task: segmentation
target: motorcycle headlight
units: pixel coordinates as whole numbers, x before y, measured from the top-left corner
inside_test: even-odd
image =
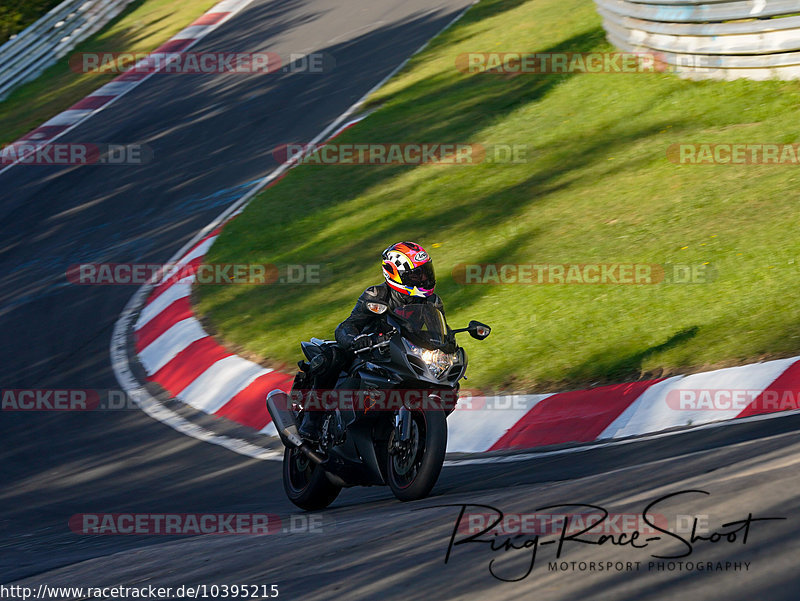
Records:
[[[433,350],[423,349],[416,346],[406,341],[407,347],[412,354],[420,358],[425,364],[431,372],[437,379],[446,373],[454,365],[455,359],[455,355],[446,353],[438,349]]]

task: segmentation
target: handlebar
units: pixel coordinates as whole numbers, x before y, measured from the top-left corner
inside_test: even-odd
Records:
[[[359,355],[364,353],[370,351],[381,348],[384,348],[390,344],[391,338],[399,331],[395,328],[392,328],[392,330],[381,336],[385,339],[383,341],[373,345],[354,351],[354,355]]]

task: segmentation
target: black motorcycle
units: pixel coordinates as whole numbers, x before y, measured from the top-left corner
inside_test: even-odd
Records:
[[[450,330],[441,311],[429,303],[411,304],[391,310],[381,303],[371,303],[370,310],[384,316],[382,331],[373,334],[375,343],[356,353],[331,390],[308,390],[308,375],[341,350],[334,341],[315,339],[300,344],[308,362],[303,362],[290,394],[275,389],[267,397],[267,407],[285,448],[283,463],[283,481],[286,494],[294,504],[306,510],[322,509],[334,501],[343,487],[387,485],[402,502],[426,497],[438,479],[444,461],[447,439],[446,417],[454,410],[458,397],[459,381],[466,376],[467,358],[465,350],[456,344],[455,333],[466,332],[478,340],[484,340],[492,330],[484,324],[472,320],[467,328]],[[325,410],[319,443],[313,445],[298,436],[297,426],[306,410]]]

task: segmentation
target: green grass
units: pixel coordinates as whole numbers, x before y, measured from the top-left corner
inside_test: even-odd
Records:
[[[667,160],[666,149],[673,143],[786,143],[800,140],[800,85],[796,82],[691,82],[669,74],[527,75],[465,75],[455,69],[455,56],[466,51],[611,51],[590,0],[483,0],[370,100],[376,112],[340,138],[340,142],[452,142],[528,144],[530,162],[515,165],[433,166],[304,166],[294,169],[279,185],[261,194],[223,233],[206,258],[207,262],[322,263],[332,276],[321,286],[200,286],[198,308],[224,341],[267,361],[290,364],[298,358],[299,340],[330,335],[366,286],[381,281],[378,256],[386,245],[405,238],[420,242],[433,255],[449,321],[455,328],[474,318],[493,325],[493,334],[485,342],[464,339],[471,358],[470,386],[545,391],[694,371],[800,353],[800,305],[794,300],[800,259],[800,166],[679,166]],[[454,264],[467,263],[710,263],[718,275],[712,283],[687,285],[459,285],[450,274]]]
[[[13,35],[18,33],[46,14],[50,10],[59,4],[62,0],[4,0],[0,7],[0,44],[4,43]]]
[[[18,88],[4,101],[0,103],[0,145],[10,143],[72,105],[115,77],[115,74],[76,73],[69,68],[69,55],[46,70],[36,79]],[[131,5],[116,19],[101,31],[79,45],[73,52],[150,52],[169,39],[213,6],[219,0],[139,0]]]

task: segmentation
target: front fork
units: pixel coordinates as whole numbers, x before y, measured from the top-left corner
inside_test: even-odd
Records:
[[[412,431],[412,417],[411,412],[404,404],[399,410],[395,417],[396,440],[402,443],[406,443],[410,440]]]
[[[397,432],[399,442],[408,442],[411,435],[411,412],[404,406],[402,406],[395,417],[395,425]]]

